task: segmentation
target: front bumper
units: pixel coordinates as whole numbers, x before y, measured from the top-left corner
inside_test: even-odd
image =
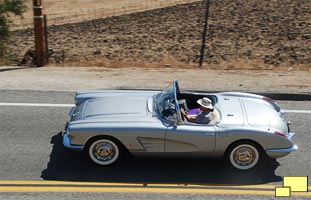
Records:
[[[76,150],[83,150],[84,148],[84,146],[80,145],[72,145],[70,141],[70,137],[67,133],[65,128],[65,132],[64,130],[62,134],[63,138],[63,145],[67,148],[68,148]]]
[[[266,150],[267,155],[272,158],[278,158],[283,157],[287,155],[292,152],[294,152],[298,150],[298,146],[294,144],[291,148],[279,149],[270,149]]]

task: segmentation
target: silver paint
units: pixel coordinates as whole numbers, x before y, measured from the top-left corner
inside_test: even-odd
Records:
[[[155,91],[117,90],[100,91],[78,92],[75,97],[76,106],[70,112],[71,118],[65,131],[63,143],[67,148],[82,149],[90,139],[99,136],[109,136],[114,138],[124,145],[127,150],[134,155],[181,156],[193,156],[214,157],[221,158],[232,143],[239,141],[252,141],[260,145],[267,155],[274,158],[281,157],[297,150],[297,146],[293,144],[292,139],[293,134],[288,132],[287,121],[281,118],[282,111],[276,102],[270,102],[263,100],[262,96],[245,93],[236,93],[232,92],[207,94],[179,91],[178,81],[174,81],[165,92],[172,92],[172,99],[168,101],[166,106],[173,106],[177,111],[172,119],[168,119],[164,118],[159,110],[161,106],[165,106],[166,102],[157,102],[157,98],[161,92]],[[215,107],[219,112],[219,119],[217,123],[209,125],[192,124],[182,120],[179,107],[176,93],[181,93],[194,96],[199,95],[210,96],[214,98]],[[285,137],[274,134],[275,131],[285,134]]]

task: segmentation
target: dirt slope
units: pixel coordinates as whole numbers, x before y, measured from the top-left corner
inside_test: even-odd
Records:
[[[55,51],[50,60],[51,65],[86,66],[90,65],[95,66],[115,67],[126,66],[153,66],[157,67],[170,66],[186,67],[198,65],[205,8],[204,2],[192,3],[114,17],[58,26],[49,26],[49,47]],[[214,68],[287,69],[311,69],[311,2],[307,0],[264,0],[260,1],[250,0],[222,0],[220,1],[211,1],[207,42],[204,62],[206,66]],[[26,30],[16,31],[14,39],[10,42],[13,56],[15,54],[16,64],[22,57],[24,52],[33,45],[33,34],[31,28]]]

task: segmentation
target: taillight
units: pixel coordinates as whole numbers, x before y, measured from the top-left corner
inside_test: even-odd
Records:
[[[274,102],[276,101],[272,99],[267,97],[263,97],[262,99],[268,102]]]
[[[280,113],[280,115],[283,115],[284,114],[280,107],[276,102],[276,101],[270,98],[266,97],[262,97],[262,99],[272,105],[276,111]]]
[[[286,137],[286,135],[282,133],[275,131],[274,134],[284,137]]]

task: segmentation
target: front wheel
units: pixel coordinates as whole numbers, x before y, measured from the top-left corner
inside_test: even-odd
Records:
[[[89,158],[94,162],[100,165],[110,165],[116,162],[118,159],[120,155],[120,149],[116,142],[110,139],[99,139],[91,142],[87,150]]]
[[[234,168],[241,170],[248,170],[254,167],[259,163],[260,157],[260,149],[257,144],[247,143],[238,143],[229,148],[227,155],[227,159]]]

